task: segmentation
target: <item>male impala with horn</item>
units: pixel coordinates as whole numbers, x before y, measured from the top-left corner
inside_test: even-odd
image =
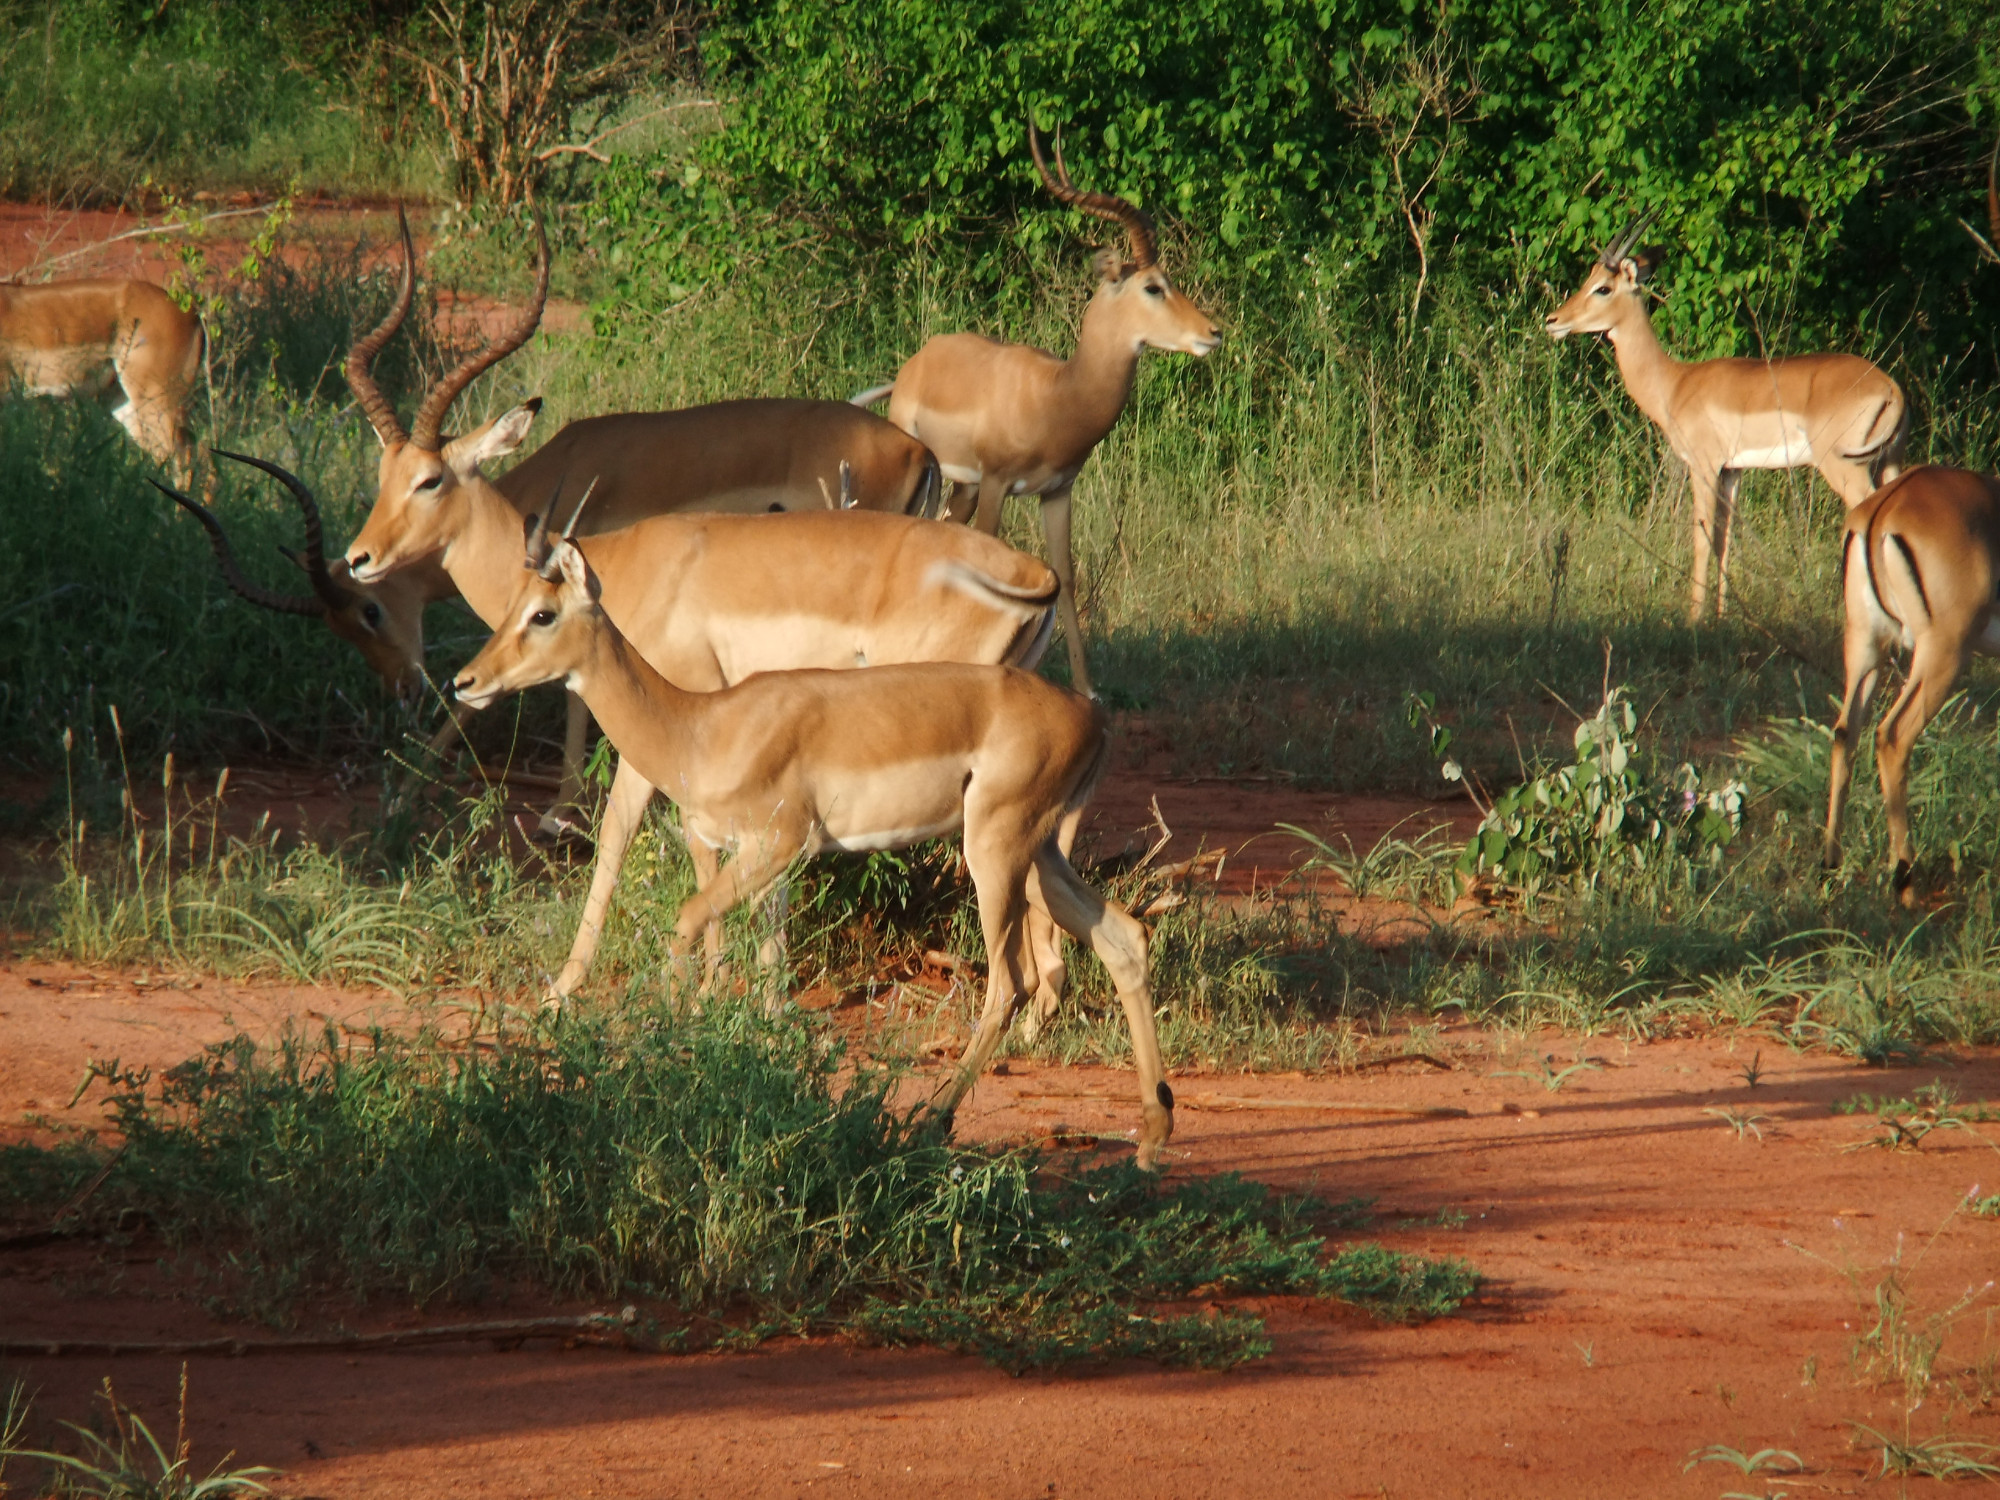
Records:
[[[1876,760],[1889,832],[1893,887],[1906,907],[1914,902],[1910,884],[1914,858],[1907,793],[1907,764],[1917,738],[1947,700],[1971,653],[2000,655],[2000,618],[1996,618],[1996,590],[2000,590],[2000,480],[1964,470],[1925,466],[1909,470],[1849,514],[1843,542],[1842,579],[1845,614],[1845,688],[1834,732],[1823,862],[1830,870],[1841,864],[1840,831],[1851,774],[1855,736],[1867,719],[1881,670],[1901,648],[1911,652],[1905,683],[1876,732]]]
[[[934,337],[903,365],[892,384],[860,393],[852,399],[863,406],[888,395],[890,420],[935,452],[945,480],[977,488],[974,525],[995,535],[1007,496],[1038,494],[1048,556],[1062,585],[1061,610],[1074,683],[1085,694],[1092,691],[1075,601],[1070,491],[1085,461],[1114,425],[1128,401],[1140,352],[1147,347],[1205,356],[1220,346],[1220,331],[1210,317],[1176,289],[1158,265],[1153,226],[1146,215],[1121,197],[1077,190],[1069,179],[1058,140],[1053,175],[1044,161],[1033,121],[1027,135],[1031,154],[1047,190],[1061,202],[1126,229],[1129,259],[1104,250],[1095,258],[1100,284],[1084,315],[1075,353],[1068,361],[1041,349],[968,333]]]
[[[1846,354],[1817,354],[1768,359],[1726,358],[1683,364],[1664,352],[1651,325],[1645,290],[1662,252],[1635,248],[1652,219],[1637,220],[1600,254],[1580,290],[1545,320],[1548,334],[1557,340],[1574,333],[1600,333],[1612,343],[1625,388],[1689,469],[1694,493],[1693,551],[1690,620],[1698,624],[1707,614],[1710,559],[1716,571],[1715,610],[1725,610],[1731,520],[1743,470],[1814,466],[1851,510],[1897,473],[1909,419],[1904,393],[1898,384],[1868,360]]]
[[[902,512],[923,508],[937,485],[935,463],[923,445],[879,418],[838,401],[747,400],[655,413],[625,413],[575,420],[497,482],[485,479],[480,466],[511,453],[523,441],[542,404],[532,399],[461,437],[446,439],[441,426],[452,402],[474,378],[526,342],[538,324],[547,291],[548,259],[545,238],[540,245],[536,290],[530,308],[511,329],[460,364],[427,392],[407,432],[371,375],[373,360],[406,319],[414,297],[415,255],[407,223],[399,212],[404,267],[397,299],[382,323],[353,347],[346,360],[346,378],[383,445],[379,474],[379,496],[443,504],[454,492],[471,487],[525,513],[567,473],[597,479],[589,528],[610,531],[647,516],[684,511],[757,513],[838,508]],[[230,558],[224,564],[231,586],[253,602],[295,613],[321,614],[337,634],[357,645],[386,684],[404,693],[422,681],[423,607],[458,591],[438,560],[400,554],[391,578],[378,558],[360,579],[310,546],[305,561],[315,598],[289,598],[247,583]],[[559,809],[575,792],[587,725],[580,707],[573,702],[566,747],[565,788]],[[222,558],[220,525],[183,496],[176,496],[208,528]],[[317,536],[318,517],[309,511],[308,533]]]
[[[149,456],[172,467],[180,482],[186,482],[192,458],[187,435],[186,407],[201,371],[205,342],[201,321],[156,284],[130,279],[103,278],[38,285],[0,285],[0,388],[15,380],[30,394],[64,396],[98,393],[115,379],[126,399],[112,414]]]
[[[889,849],[962,830],[965,862],[974,882],[990,966],[984,1012],[959,1067],[939,1090],[936,1105],[948,1115],[980,1072],[1024,1000],[1047,983],[1045,952],[1025,919],[1057,924],[1094,950],[1107,967],[1127,1018],[1142,1110],[1138,1165],[1153,1168],[1172,1130],[1173,1097],[1165,1081],[1154,1028],[1145,928],[1078,878],[1063,851],[1107,758],[1103,716],[1092,703],[1029,672],[1004,667],[932,663],[847,672],[797,671],[762,673],[719,693],[688,692],[654,669],[614,623],[591,556],[618,535],[551,543],[544,520],[529,524],[527,557],[490,640],[454,681],[456,694],[477,706],[539,682],[562,679],[583,695],[620,754],[620,781],[663,790],[678,804],[690,844],[735,850],[727,868],[707,876],[676,919],[675,951],[729,910],[779,886],[794,860],[824,851]]]

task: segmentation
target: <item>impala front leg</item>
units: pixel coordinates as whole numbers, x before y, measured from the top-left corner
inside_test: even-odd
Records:
[[[1071,492],[1066,489],[1041,496],[1041,518],[1049,564],[1059,581],[1059,617],[1064,631],[1072,674],[1072,686],[1087,697],[1096,698],[1089,671],[1076,600],[1071,533]]]
[[[562,771],[556,800],[541,818],[536,835],[538,841],[554,842],[578,832],[577,815],[582,798],[585,751],[590,722],[588,709],[577,694],[566,691],[566,721]]]
[[[628,847],[655,789],[625,758],[621,757],[601,822],[592,881],[572,949],[544,1003],[557,1007],[571,994],[587,972],[599,942]]]
[[[1693,514],[1689,625],[1698,626],[1709,616],[1708,593],[1711,557],[1714,549],[1717,502],[1717,483],[1721,475],[1690,464]]]

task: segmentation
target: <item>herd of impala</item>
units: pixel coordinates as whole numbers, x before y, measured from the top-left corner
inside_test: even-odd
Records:
[[[699,886],[676,920],[675,952],[702,936],[708,965],[720,958],[720,919],[738,904],[769,898],[782,944],[784,871],[819,850],[882,850],[961,830],[990,960],[985,1006],[971,1045],[938,1093],[941,1110],[956,1105],[1017,1015],[1030,1037],[1053,1016],[1066,977],[1058,927],[1090,946],[1108,968],[1130,1025],[1142,1108],[1139,1161],[1154,1166],[1174,1123],[1154,1030],[1145,928],[1081,879],[1067,858],[1107,753],[1076,610],[1070,532],[1074,480],[1124,410],[1145,347],[1206,356],[1221,332],[1164,274],[1149,218],[1123,198],[1075,189],[1057,145],[1051,170],[1031,125],[1028,145],[1044,185],[1059,201],[1124,228],[1128,254],[1105,253],[1071,358],[966,332],[931,339],[886,383],[844,402],[763,399],[577,419],[495,481],[481,471],[521,447],[542,404],[534,399],[456,437],[443,424],[460,392],[534,334],[547,296],[550,252],[540,238],[535,290],[520,320],[429,388],[406,429],[370,369],[412,307],[417,256],[403,222],[401,289],[387,317],[349,351],[345,375],[382,445],[375,504],[344,556],[329,562],[312,493],[278,465],[216,450],[278,479],[302,510],[310,596],[279,595],[244,578],[219,520],[180,490],[159,486],[205,526],[226,581],[248,601],[321,618],[404,697],[424,684],[423,609],[458,595],[494,632],[453,683],[456,703],[435,744],[501,695],[560,680],[570,691],[562,787],[539,832],[552,836],[575,811],[590,716],[619,752],[583,919],[548,998],[558,1004],[586,977],[629,844],[656,789],[676,804]],[[1639,249],[1643,219],[1602,250],[1580,289],[1546,320],[1550,337],[1597,332],[1612,344],[1626,389],[1690,471],[1694,496],[1691,620],[1725,609],[1731,516],[1742,471],[1815,466],[1849,508],[1842,555],[1847,683],[1835,735],[1824,857],[1835,864],[1855,729],[1892,654],[1912,652],[1906,683],[1877,733],[1896,889],[1910,900],[1906,758],[1973,650],[2000,654],[2000,481],[1961,469],[1899,467],[1910,414],[1901,387],[1866,359],[1838,354],[1679,363],[1654,337],[1645,289],[1659,252]],[[33,393],[71,393],[114,378],[125,396],[116,419],[184,485],[193,466],[186,411],[204,360],[202,325],[158,288],[135,280],[0,287],[0,369]],[[996,540],[1005,499],[1038,496],[1049,566]],[[1034,673],[1060,621],[1077,692]],[[2000,189],[1989,166],[1988,215],[2000,243]],[[887,421],[865,409],[887,396]]]

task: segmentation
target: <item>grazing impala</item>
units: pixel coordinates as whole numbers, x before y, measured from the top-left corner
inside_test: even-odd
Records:
[[[126,399],[113,413],[144,452],[171,467],[179,482],[186,482],[192,459],[186,428],[186,406],[201,371],[205,341],[199,317],[178,305],[164,289],[144,281],[106,278],[40,285],[0,285],[0,384],[17,380],[28,394],[65,396],[98,393],[115,379]]]
[[[967,333],[934,337],[903,365],[893,383],[854,396],[860,406],[889,396],[889,420],[934,451],[946,481],[978,490],[973,523],[989,535],[997,533],[1007,496],[1038,494],[1048,556],[1061,582],[1061,612],[1074,684],[1087,695],[1092,689],[1076,608],[1071,533],[1071,489],[1086,459],[1113,427],[1128,400],[1141,350],[1150,347],[1205,357],[1221,343],[1216,323],[1175,288],[1158,265],[1152,222],[1132,204],[1109,194],[1079,192],[1071,183],[1057,141],[1055,174],[1045,165],[1032,121],[1028,133],[1031,154],[1049,192],[1063,203],[1125,227],[1131,258],[1100,251],[1095,263],[1101,282],[1084,315],[1075,354],[1067,361],[1040,349]]]
[[[415,253],[407,223],[399,212],[404,267],[398,297],[385,319],[347,355],[346,377],[381,441],[380,496],[442,498],[464,487],[499,496],[523,515],[566,474],[596,477],[590,530],[613,531],[645,517],[681,511],[762,512],[843,508],[904,512],[925,507],[938,483],[929,451],[893,425],[843,402],[771,399],[727,402],[668,412],[615,414],[573,421],[497,482],[485,479],[480,466],[512,454],[525,438],[542,402],[529,400],[459,438],[444,439],[440,427],[451,402],[476,376],[525,342],[539,322],[548,276],[547,246],[541,243],[536,292],[529,310],[513,328],[462,363],[428,391],[408,434],[372,377],[372,362],[407,317],[415,287]],[[410,559],[391,577],[378,565],[364,578],[352,577],[345,562],[333,564],[339,603],[324,588],[325,566],[312,575],[320,606],[242,587],[240,571],[230,581],[250,601],[295,612],[322,613],[337,634],[357,645],[386,684],[405,693],[422,682],[424,606],[454,595],[457,587],[435,559]],[[564,807],[577,784],[587,726],[580,705],[572,702],[566,745]],[[222,535],[212,516],[199,516],[215,541]],[[455,726],[447,724],[433,744],[447,744]],[[552,813],[543,830],[553,832],[559,820]]]
[[[1644,285],[1657,265],[1659,251],[1633,251],[1650,220],[1639,220],[1602,251],[1580,290],[1545,320],[1547,332],[1557,340],[1574,333],[1601,333],[1611,342],[1628,392],[1689,469],[1694,493],[1693,552],[1690,621],[1698,624],[1707,614],[1710,558],[1716,566],[1716,613],[1726,610],[1728,548],[1736,494],[1743,470],[1815,466],[1851,510],[1897,473],[1909,422],[1901,386],[1866,359],[1845,354],[1818,354],[1769,359],[1723,358],[1691,363],[1676,362],[1660,345],[1650,322]]]
[[[1900,648],[1911,652],[1906,681],[1876,732],[1877,764],[1890,837],[1894,887],[1905,906],[1914,903],[1910,883],[1914,859],[1907,795],[1907,764],[1916,738],[1945,703],[1971,652],[2000,656],[2000,619],[1996,619],[1996,588],[2000,588],[2000,480],[1964,470],[1924,466],[1906,472],[1849,514],[1843,542],[1842,579],[1845,615],[1845,690],[1834,732],[1823,862],[1830,869],[1840,864],[1839,833],[1851,775],[1854,738],[1867,719],[1881,670]]]
[[[1027,672],[1000,666],[933,664],[760,674],[722,692],[689,693],[652,668],[600,607],[601,585],[582,549],[547,535],[546,517],[528,527],[528,556],[493,637],[453,682],[457,695],[476,706],[537,683],[563,678],[582,695],[620,753],[621,784],[641,802],[659,787],[678,804],[689,842],[735,853],[681,908],[671,946],[677,952],[722,914],[778,886],[792,861],[824,851],[890,849],[963,829],[964,858],[975,886],[989,961],[986,1007],[960,1065],[938,1091],[935,1105],[948,1115],[986,1064],[1021,1003],[1042,985],[1037,947],[1023,920],[1031,912],[1089,944],[1108,968],[1129,1024],[1142,1111],[1138,1164],[1154,1168],[1173,1127],[1173,1096],[1165,1081],[1154,1028],[1145,929],[1078,878],[1059,845],[1059,829],[1073,831],[1107,756],[1103,716],[1091,702]]]

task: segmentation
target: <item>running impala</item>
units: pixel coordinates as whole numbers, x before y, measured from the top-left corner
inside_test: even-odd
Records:
[[[178,483],[186,483],[193,464],[187,432],[187,404],[202,369],[205,337],[199,318],[157,285],[138,280],[103,278],[35,285],[0,285],[0,386],[16,380],[29,395],[95,395],[115,380],[126,399],[112,414],[148,456],[171,467]]]
[[[1711,555],[1716,575],[1715,613],[1726,610],[1728,549],[1736,494],[1743,470],[1815,466],[1851,511],[1898,472],[1909,419],[1904,393],[1898,384],[1868,360],[1847,354],[1816,354],[1769,359],[1723,358],[1691,363],[1676,362],[1660,345],[1650,322],[1646,286],[1661,253],[1634,249],[1651,220],[1638,220],[1601,252],[1579,291],[1545,320],[1548,334],[1558,340],[1575,333],[1600,333],[1611,342],[1627,391],[1689,470],[1694,493],[1693,564],[1689,618],[1695,624],[1706,618]]]
[[[1057,141],[1055,173],[1048,171],[1032,120],[1027,131],[1031,155],[1047,189],[1058,201],[1125,228],[1130,256],[1101,251],[1094,262],[1100,283],[1084,315],[1075,353],[1068,361],[1041,349],[964,332],[933,338],[903,365],[893,383],[856,394],[857,406],[889,396],[889,420],[935,452],[945,481],[978,491],[972,523],[990,536],[997,533],[1005,498],[1038,494],[1045,545],[1061,585],[1061,615],[1075,686],[1093,693],[1075,600],[1071,521],[1071,489],[1088,456],[1110,431],[1127,404],[1141,352],[1148,347],[1206,357],[1222,341],[1218,326],[1172,284],[1158,264],[1153,227],[1147,216],[1121,197],[1080,191],[1072,185]]]
[[[1063,853],[1107,757],[1104,717],[1094,704],[1031,673],[1006,667],[945,664],[886,666],[858,672],[791,671],[760,674],[722,692],[687,692],[650,666],[601,605],[603,590],[583,547],[549,537],[545,518],[529,525],[527,558],[491,639],[453,682],[456,694],[478,707],[537,683],[561,679],[582,695],[619,752],[621,785],[641,801],[659,787],[677,803],[690,844],[734,851],[731,861],[682,906],[670,946],[676,954],[729,910],[778,888],[793,861],[822,851],[892,849],[962,829],[965,861],[975,886],[989,961],[986,1006],[959,1066],[937,1090],[934,1107],[948,1116],[984,1067],[1022,1003],[1046,983],[1026,916],[1060,927],[1095,951],[1110,973],[1130,1030],[1142,1115],[1137,1162],[1154,1169],[1173,1128],[1173,1103],[1155,1037],[1145,928],[1082,881]]]
[[[1928,466],[1911,469],[1849,513],[1842,549],[1845,687],[1833,738],[1823,864],[1836,869],[1841,860],[1839,835],[1851,776],[1854,739],[1868,718],[1881,670],[1900,649],[1911,651],[1905,683],[1876,731],[1876,759],[1890,838],[1893,886],[1904,906],[1913,904],[1911,881],[1915,852],[1910,830],[1907,785],[1908,758],[1919,735],[1947,700],[1971,653],[2000,655],[2000,619],[1996,619],[1996,589],[2000,589],[2000,480],[1965,470]]]

